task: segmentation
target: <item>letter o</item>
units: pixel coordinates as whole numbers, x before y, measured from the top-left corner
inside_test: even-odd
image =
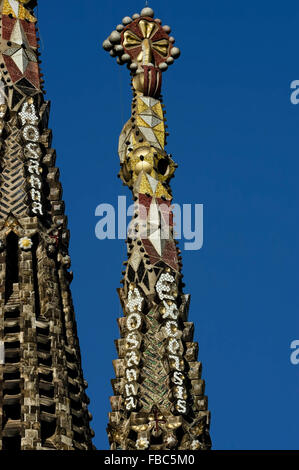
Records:
[[[137,313],[132,313],[127,317],[127,321],[126,324],[129,331],[132,331],[138,329],[141,325],[142,319],[141,321],[141,316]]]
[[[31,125],[26,125],[23,130],[23,136],[25,140],[36,142],[39,140],[39,133],[37,128]]]

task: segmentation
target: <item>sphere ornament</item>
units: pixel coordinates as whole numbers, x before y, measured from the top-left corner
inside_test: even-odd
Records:
[[[173,47],[171,51],[171,56],[175,59],[177,59],[180,55],[180,49],[176,47]]]
[[[171,30],[170,26],[166,25],[165,25],[161,28],[168,34],[172,33],[171,32]]]
[[[137,68],[138,70],[138,65],[134,63],[131,63],[130,65],[130,69],[132,72],[136,72]]]
[[[115,30],[110,34],[109,39],[112,44],[117,44],[119,43],[121,38],[120,33],[116,30]]]
[[[109,40],[110,39],[106,39],[105,41],[104,39],[103,45],[103,49],[107,51],[110,51],[113,47],[113,46]]]
[[[159,69],[163,71],[166,71],[168,68],[168,66],[166,62],[163,62],[159,64]]]
[[[123,65],[125,62],[133,75],[146,74],[144,94],[150,96],[158,95],[161,87],[161,78],[159,74],[166,71],[180,55],[180,50],[173,46],[175,38],[170,36],[171,30],[170,26],[166,25],[163,26],[161,20],[154,17],[154,13],[153,9],[149,7],[144,7],[140,13],[135,13],[131,16],[125,16],[120,24],[118,24],[109,36],[103,43],[103,48],[113,57],[117,57],[118,64]],[[153,89],[156,88],[155,92],[146,88],[147,82],[151,82]],[[144,69],[148,67],[148,72]]]
[[[142,9],[141,14],[142,17],[149,17],[153,18],[154,17],[154,13],[153,9],[150,8],[150,7],[146,7]]]
[[[125,16],[127,17],[124,17],[122,21],[123,25],[127,26],[129,24],[133,21],[132,20],[129,16]]]
[[[114,48],[115,52],[118,53],[123,53],[123,46],[121,44],[117,44]]]

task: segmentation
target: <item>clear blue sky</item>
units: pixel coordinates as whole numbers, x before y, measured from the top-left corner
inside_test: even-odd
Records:
[[[177,1],[160,0],[149,3],[164,23],[171,26],[183,55],[165,75],[163,92],[170,133],[167,148],[179,165],[173,185],[176,203],[204,203],[204,247],[198,252],[183,252],[186,291],[192,294],[190,320],[194,321],[212,417],[211,432],[215,449],[298,449],[299,368],[290,364],[290,341],[299,338],[298,262],[299,258],[299,187],[298,183],[299,107],[290,104],[290,82],[299,78],[298,39],[299,2],[247,0]],[[72,286],[85,373],[88,380],[96,448],[106,449],[108,445],[105,431],[112,392],[110,381],[114,376],[112,360],[117,357],[113,340],[119,337],[116,319],[121,312],[116,292],[125,255],[124,241],[98,241],[94,235],[96,206],[103,202],[115,204],[118,195],[130,194],[116,177],[119,167],[117,151],[118,136],[130,113],[130,86],[128,71],[119,67],[101,48],[101,44],[123,17],[142,9],[143,1],[56,0],[51,2],[39,1],[39,20],[42,42],[42,68],[45,75],[47,96],[52,102],[51,121],[69,221],[74,278]]]

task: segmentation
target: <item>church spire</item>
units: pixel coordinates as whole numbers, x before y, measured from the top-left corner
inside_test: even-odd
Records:
[[[201,365],[197,360],[198,345],[193,340],[193,323],[187,321],[190,296],[183,292],[180,251],[174,238],[171,189],[170,182],[177,166],[165,149],[167,132],[164,108],[161,98],[162,75],[180,55],[180,50],[175,46],[170,27],[161,23],[151,8],[146,7],[138,14],[124,18],[102,45],[120,65],[126,64],[131,72],[133,92],[132,117],[124,126],[119,140],[120,176],[123,182],[132,192],[135,205],[135,212],[127,239],[128,259],[119,294],[125,317],[119,319],[121,338],[116,342],[119,358],[114,363],[116,378],[112,382],[114,395],[111,399],[112,410],[109,421],[108,430],[111,449],[161,450],[166,449],[206,449],[210,448],[209,427],[210,416],[207,407],[207,398],[204,393],[204,382],[201,378]]]
[[[33,9],[37,2],[33,0],[1,0],[0,5],[1,42],[0,47],[0,302],[0,450],[91,450],[93,433],[89,425],[91,416],[87,408],[89,400],[85,392],[87,385],[83,377],[79,344],[70,287],[72,276],[68,251],[69,234],[59,178],[59,170],[55,166],[56,152],[51,147],[52,134],[48,127],[50,103],[44,100],[43,80],[40,66],[36,20]]]

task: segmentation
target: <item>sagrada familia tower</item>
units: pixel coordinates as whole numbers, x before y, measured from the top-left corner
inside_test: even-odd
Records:
[[[50,105],[44,98],[43,81],[40,66],[37,28],[33,10],[37,0],[0,0],[0,164],[1,168],[0,189],[0,450],[91,450],[93,433],[89,425],[91,416],[87,408],[89,401],[85,391],[88,385],[83,378],[80,353],[70,287],[72,276],[68,251],[69,235],[59,179],[59,171],[55,166],[56,151],[51,148],[51,132],[47,127]]]
[[[198,344],[193,341],[194,324],[188,321],[188,311],[190,296],[183,292],[182,265],[180,251],[174,238],[173,217],[171,205],[172,197],[170,182],[177,166],[165,150],[167,131],[164,107],[161,97],[162,75],[180,54],[168,25],[162,26],[161,20],[156,18],[152,9],[146,6],[139,14],[124,18],[102,45],[120,65],[126,64],[131,73],[133,94],[132,114],[122,131],[119,142],[119,154],[121,167],[119,176],[132,192],[135,210],[127,240],[128,257],[119,294],[124,316],[118,320],[121,337],[116,343],[119,358],[113,361],[116,378],[112,380],[114,394],[111,398],[111,408],[108,432],[111,450],[200,450],[209,449],[211,445],[209,434],[209,415],[201,372],[201,363],[197,362]]]
[[[69,237],[55,152],[51,147],[51,132],[48,128],[50,105],[45,99],[39,55],[38,32],[34,10],[38,0],[0,0],[0,280],[0,450],[93,450],[93,432],[90,427],[91,415],[88,410],[87,384],[83,377],[79,344],[70,287],[72,279],[68,249]],[[119,294],[124,314],[119,320],[121,338],[116,341],[119,358],[114,361],[116,378],[112,380],[114,395],[111,399],[112,410],[108,427],[111,450],[202,450],[210,448],[209,415],[201,372],[201,364],[197,362],[198,346],[193,340],[193,323],[188,322],[189,295],[183,293],[180,251],[174,238],[170,181],[177,166],[165,149],[167,132],[165,114],[161,100],[162,75],[180,54],[168,26],[163,26],[151,8],[146,7],[138,14],[124,18],[104,43],[104,49],[121,64],[126,64],[131,72],[133,93],[132,116],[122,131],[119,142],[120,178],[132,191],[135,207],[135,212],[127,239],[128,258]]]

